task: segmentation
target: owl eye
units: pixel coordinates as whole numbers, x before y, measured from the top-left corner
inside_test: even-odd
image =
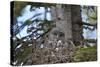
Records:
[[[64,33],[60,32],[59,36],[61,37],[65,36]]]
[[[52,33],[56,36],[57,36],[57,33],[56,32]]]

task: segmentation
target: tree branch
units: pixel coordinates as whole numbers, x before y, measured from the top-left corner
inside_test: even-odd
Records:
[[[84,25],[93,26],[97,25],[97,22],[96,24],[92,24],[84,22],[81,23]]]

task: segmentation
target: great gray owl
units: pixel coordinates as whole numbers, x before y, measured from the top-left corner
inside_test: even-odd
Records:
[[[53,28],[51,31],[49,38],[51,40],[55,40],[55,38],[58,42],[60,40],[64,41],[65,39],[65,34],[58,28]]]
[[[62,47],[65,43],[65,34],[58,28],[53,28],[50,33],[49,36],[49,41],[52,42],[48,45],[52,45],[52,48],[54,48],[58,49],[58,47]],[[49,43],[49,42],[48,41],[48,43]]]

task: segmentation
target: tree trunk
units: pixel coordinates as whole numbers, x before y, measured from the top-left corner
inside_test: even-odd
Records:
[[[81,7],[78,5],[56,5],[56,7],[52,7],[51,9],[52,19],[55,23],[56,24],[56,28],[57,28],[62,32],[65,34],[65,41],[68,41],[69,39],[73,40],[74,44],[78,45],[82,44],[83,37],[82,33],[83,35],[83,27],[81,15]]]
[[[72,39],[72,30],[71,17],[71,7],[72,6],[68,5],[65,7],[62,5],[56,5],[56,7],[52,7],[51,10],[52,19],[55,23],[56,24],[56,28],[58,28],[60,32],[63,32],[65,36],[65,41],[69,40],[67,39]]]
[[[79,45],[82,43],[83,38],[82,33],[83,35],[83,27],[81,15],[81,7],[78,5],[72,5],[71,8],[71,13],[72,27],[72,35],[74,44]]]

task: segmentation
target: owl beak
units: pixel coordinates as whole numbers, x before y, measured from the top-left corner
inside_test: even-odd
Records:
[[[57,34],[57,40],[59,36]]]

